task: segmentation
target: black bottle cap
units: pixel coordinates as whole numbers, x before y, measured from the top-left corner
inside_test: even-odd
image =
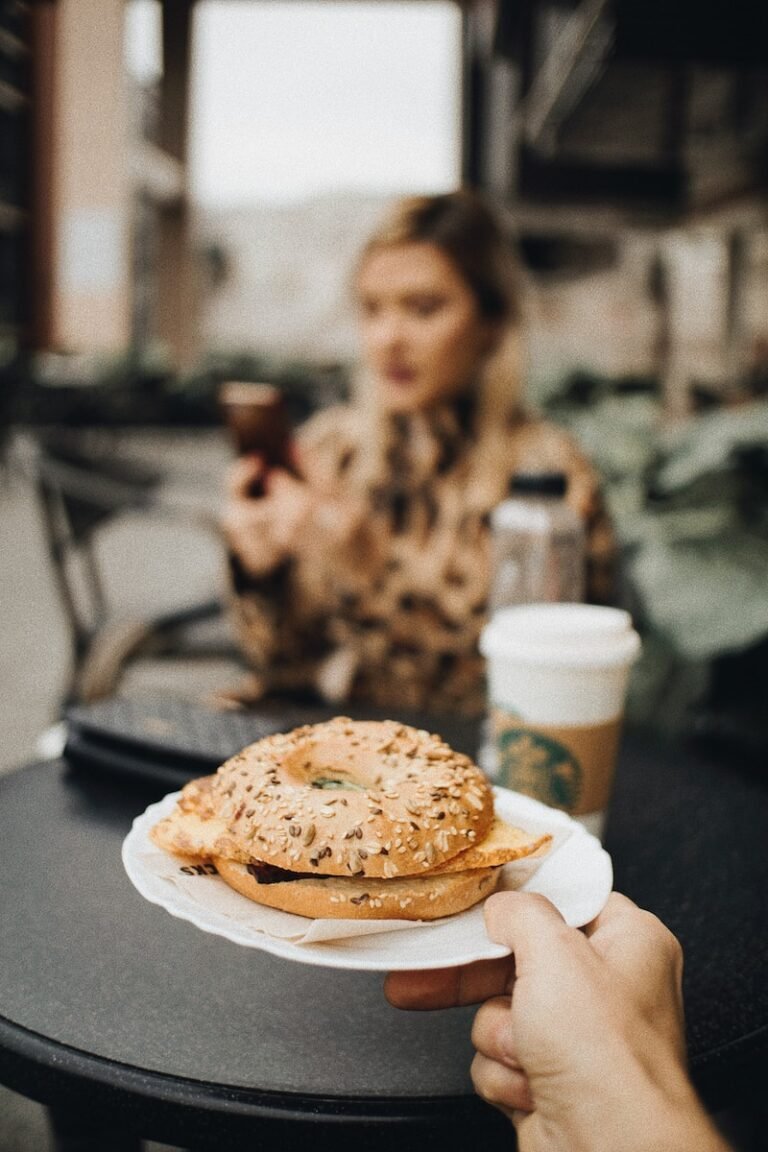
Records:
[[[546,472],[519,472],[512,475],[509,486],[509,494],[545,495],[550,496],[564,496],[567,490],[567,476],[564,472],[550,471]]]

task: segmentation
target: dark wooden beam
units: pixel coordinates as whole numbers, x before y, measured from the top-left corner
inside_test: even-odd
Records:
[[[160,84],[160,145],[162,149],[179,161],[184,162],[187,155],[188,143],[189,76],[191,57],[191,30],[192,16],[188,0],[162,0],[162,44],[163,72]]]
[[[189,89],[192,31],[192,11],[188,0],[162,0],[163,74],[160,87],[160,113],[159,142],[162,150],[180,163],[185,188],[177,201],[161,205],[159,212],[158,267],[155,326],[176,367],[184,371],[194,363],[198,350],[195,335],[196,303],[192,263],[190,209],[186,195],[186,167],[188,156]]]
[[[486,81],[487,61],[482,61],[476,26],[477,17],[470,5],[462,9],[462,88],[461,165],[462,182],[470,186],[480,185],[483,168],[482,142],[484,138],[484,126],[487,118]]]
[[[38,4],[31,6],[29,13],[30,43],[30,121],[31,159],[29,212],[30,222],[28,287],[29,345],[32,350],[49,349],[53,342],[53,301],[56,240],[53,207],[55,201],[54,174],[54,97],[56,46],[56,10],[52,4]]]
[[[669,211],[681,210],[685,204],[688,181],[683,170],[677,167],[644,167],[592,165],[545,159],[528,149],[520,149],[516,198],[551,204],[573,203],[615,205],[631,208],[662,208]]]
[[[743,65],[768,66],[768,35],[766,31],[766,11],[764,5],[753,0],[615,0],[615,54],[617,59],[704,63],[726,67]]]
[[[554,151],[560,128],[598,79],[611,53],[614,23],[611,0],[583,0],[576,9],[568,14],[558,33],[547,43],[533,44],[534,54],[543,51],[543,56],[528,85],[523,87],[523,113],[526,142],[543,150]]]

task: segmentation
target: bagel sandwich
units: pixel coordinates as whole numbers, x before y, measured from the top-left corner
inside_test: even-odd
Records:
[[[192,781],[184,787],[173,812],[151,829],[153,842],[175,856],[211,864],[228,885],[257,903],[312,918],[433,920],[465,910],[496,890],[504,863],[547,852],[551,836],[531,835],[502,821],[494,812],[492,790],[480,769],[467,757],[452,750],[439,736],[392,721],[355,721],[340,717],[323,724],[310,725],[260,740],[225,762],[214,775]]]

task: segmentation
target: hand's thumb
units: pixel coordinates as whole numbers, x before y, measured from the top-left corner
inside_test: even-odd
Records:
[[[529,962],[537,962],[544,952],[550,957],[564,946],[566,937],[571,935],[561,914],[549,900],[540,895],[518,892],[501,892],[493,895],[486,900],[484,907],[486,930],[491,940],[509,947],[515,958],[517,974]]]

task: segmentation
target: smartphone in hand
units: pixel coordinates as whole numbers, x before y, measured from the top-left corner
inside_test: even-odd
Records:
[[[223,383],[218,396],[220,409],[238,455],[257,454],[263,457],[267,468],[279,467],[295,472],[291,452],[292,435],[290,423],[281,393],[277,388],[270,384],[238,382]]]

